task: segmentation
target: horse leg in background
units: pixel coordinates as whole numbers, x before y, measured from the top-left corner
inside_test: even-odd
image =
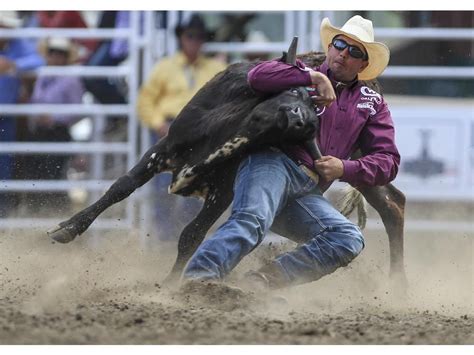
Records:
[[[404,214],[406,198],[403,193],[391,184],[383,186],[358,188],[370,205],[374,207],[381,217],[388,235],[390,252],[390,276],[402,292],[406,291],[408,284],[405,271],[404,260]]]
[[[163,139],[147,151],[138,163],[125,175],[116,180],[112,185],[100,199],[88,207],[77,213],[72,217],[66,221],[61,222],[58,226],[47,232],[52,239],[61,243],[66,243],[70,242],[80,235],[85,232],[95,219],[110,206],[126,198],[139,187],[146,183],[156,174],[164,170],[166,157],[164,156],[166,144],[166,139]]]
[[[198,214],[183,230],[180,236],[178,244],[178,254],[174,265],[171,271],[164,281],[165,284],[172,285],[176,284],[179,280],[182,272],[187,263],[198,247],[204,239],[208,231],[217,220],[225,211],[232,201],[233,197],[232,178],[229,176],[228,178],[219,176],[221,174],[216,174],[211,180],[216,182],[217,185],[211,187],[208,193],[204,204],[201,210]]]

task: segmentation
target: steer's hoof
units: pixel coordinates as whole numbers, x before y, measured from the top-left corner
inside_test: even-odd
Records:
[[[75,239],[76,236],[74,235],[64,227],[61,227],[59,224],[58,226],[54,228],[47,231],[48,236],[54,240],[60,243],[68,243]]]
[[[175,289],[179,287],[177,286],[180,286],[180,274],[177,272],[170,272],[170,274],[163,280],[162,284],[166,287],[171,289]]]

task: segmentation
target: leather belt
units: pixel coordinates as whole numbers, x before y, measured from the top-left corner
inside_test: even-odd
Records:
[[[317,184],[319,183],[319,175],[315,173],[315,172],[311,170],[303,164],[302,164],[299,166],[307,176]]]

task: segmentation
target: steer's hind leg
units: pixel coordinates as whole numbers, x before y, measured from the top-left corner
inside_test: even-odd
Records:
[[[361,188],[359,189],[366,199],[377,211],[380,215],[384,224],[389,239],[390,257],[390,275],[393,280],[397,282],[397,287],[406,288],[407,282],[404,264],[404,223],[405,197],[403,193],[391,184],[383,186]]]
[[[131,169],[127,174],[117,179],[100,199],[88,207],[76,214],[68,220],[62,222],[55,228],[49,231],[48,234],[52,239],[62,243],[67,243],[73,240],[77,236],[82,234],[102,212],[112,205],[126,198],[133,192],[152,178],[154,174],[164,170],[165,166],[165,155],[166,139],[163,139],[147,151],[136,166]]]
[[[211,227],[227,208],[232,201],[233,197],[232,182],[232,177],[225,181],[221,181],[218,185],[211,187],[204,204],[198,215],[185,227],[180,236],[178,244],[178,254],[174,265],[170,273],[165,279],[165,283],[170,284],[175,284],[179,279],[186,264],[198,247],[204,239],[208,231]]]

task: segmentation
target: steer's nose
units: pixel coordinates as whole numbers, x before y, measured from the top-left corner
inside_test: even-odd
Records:
[[[289,117],[291,126],[295,127],[296,128],[300,128],[304,127],[305,124],[303,115],[302,111],[300,107],[295,107],[290,110],[289,111]]]
[[[301,110],[300,107],[297,107],[293,109],[292,108],[291,112],[296,115],[300,117],[302,116]]]

